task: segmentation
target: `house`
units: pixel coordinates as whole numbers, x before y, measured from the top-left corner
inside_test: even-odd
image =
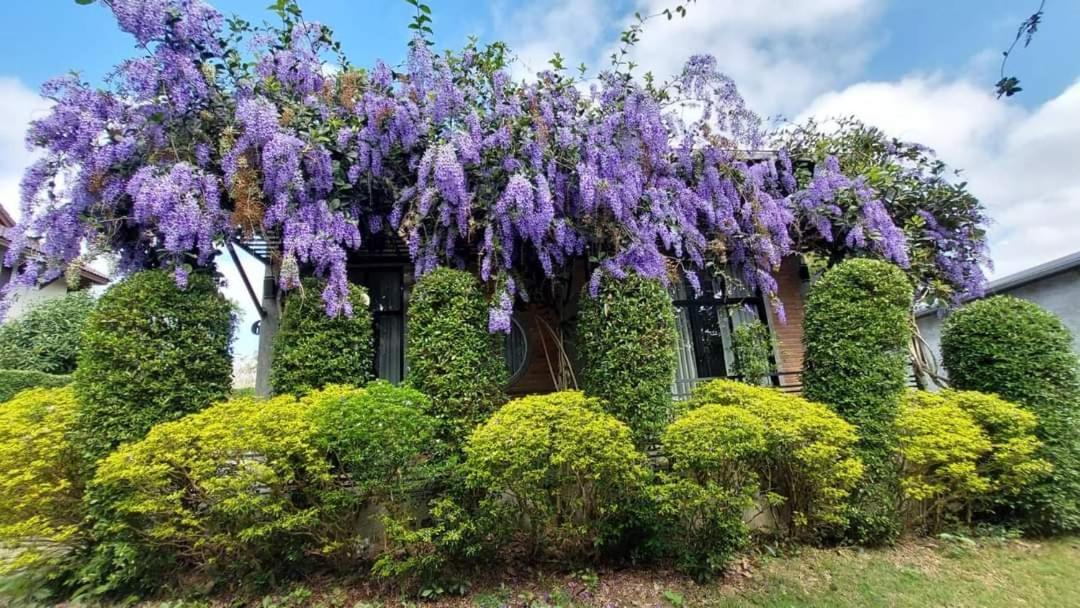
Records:
[[[1080,342],[1076,338],[1080,333],[1080,251],[992,281],[987,286],[985,297],[996,295],[1007,295],[1030,301],[1059,316],[1074,336],[1073,349],[1080,355]],[[926,341],[935,357],[940,363],[940,342],[942,329],[947,312],[941,309],[933,308],[921,311],[917,315],[917,322],[922,338]]]
[[[675,286],[672,294],[677,314],[678,341],[676,379],[672,390],[676,398],[684,398],[700,380],[733,375],[732,331],[739,325],[756,319],[767,325],[774,339],[774,356],[777,372],[772,381],[783,389],[798,390],[803,361],[802,328],[806,273],[797,256],[786,259],[777,272],[778,298],[784,309],[787,322],[781,322],[775,307],[758,293],[750,293],[718,276],[702,281],[702,292],[696,295],[688,285]],[[377,377],[398,383],[407,375],[408,302],[414,278],[407,248],[394,236],[369,239],[362,250],[350,254],[349,280],[368,289],[375,325],[376,359],[373,363]],[[547,305],[518,303],[506,341],[505,358],[510,377],[507,391],[514,395],[555,391],[557,372],[560,366],[559,314]],[[234,243],[264,263],[265,270],[261,296],[257,295],[251,281],[242,274],[245,285],[260,314],[256,392],[269,393],[268,374],[280,307],[274,260],[280,244],[265,237],[252,237]],[[571,316],[582,284],[572,284],[567,290]],[[240,267],[232,242],[226,248]]]
[[[36,289],[27,289],[17,295],[5,318],[10,319],[16,318],[36,303],[48,299],[58,297],[68,292],[68,288],[64,277],[59,277],[51,282]],[[4,258],[11,243],[8,233],[16,224],[13,218],[0,204],[0,261]],[[107,284],[110,279],[88,267],[83,267],[80,271],[80,282],[78,288],[82,289]],[[12,269],[0,264],[0,290],[11,280]],[[35,251],[32,245],[29,250],[29,255],[34,255]]]

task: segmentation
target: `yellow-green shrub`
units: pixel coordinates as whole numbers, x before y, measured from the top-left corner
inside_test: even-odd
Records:
[[[571,558],[594,555],[631,498],[638,494],[645,474],[642,455],[636,451],[628,426],[600,410],[600,400],[585,397],[580,391],[565,391],[547,395],[526,397],[509,402],[472,433],[465,447],[466,485],[482,494],[479,517],[491,522],[488,540],[495,549],[518,548],[529,553]]]
[[[1033,415],[995,396],[965,391],[936,394],[920,391],[909,391],[904,397],[895,423],[902,474],[901,484],[904,500],[904,513],[909,527],[935,529],[961,518],[968,520],[977,512],[1016,495],[1049,472],[1049,464],[1036,456],[1041,445],[1033,434],[1036,423]]]
[[[758,482],[755,466],[766,450],[765,426],[761,419],[742,408],[724,405],[705,405],[687,413],[668,426],[662,436],[664,452],[671,462],[671,473],[661,473],[656,483],[648,488],[656,520],[655,536],[663,552],[675,558],[680,568],[699,578],[704,578],[724,569],[737,551],[745,545],[750,535],[742,513],[752,505]]]
[[[713,404],[740,408],[759,418],[764,427],[765,451],[754,461],[754,470],[759,477],[760,489],[772,511],[776,522],[786,527],[786,535],[804,539],[820,535],[829,528],[844,524],[847,499],[863,474],[863,466],[854,451],[858,440],[855,428],[827,407],[777,390],[726,380],[716,380],[697,387],[688,405],[691,410]]]
[[[268,400],[241,398],[219,403],[178,420],[154,426],[144,439],[124,445],[101,461],[87,491],[98,544],[89,578],[96,579],[102,589],[157,588],[183,574],[207,574],[222,580],[300,570],[328,547],[335,548],[326,523],[336,482],[323,452],[316,445],[317,428],[308,414],[311,405],[287,395]]]
[[[82,501],[81,458],[70,438],[77,414],[77,404],[71,388],[28,389],[0,406],[0,574],[8,574],[16,570],[50,568],[79,540],[84,512]]]

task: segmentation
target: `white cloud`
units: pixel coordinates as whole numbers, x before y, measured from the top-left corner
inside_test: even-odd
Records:
[[[819,96],[799,117],[827,118],[851,114],[896,136],[925,144],[935,149],[948,165],[961,169],[971,191],[985,204],[993,221],[990,230],[991,253],[995,263],[995,276],[1002,276],[1077,250],[1076,234],[1080,234],[1080,178],[1074,151],[1080,148],[1080,81],[1031,112],[994,97],[986,84],[963,79],[950,81],[936,76],[913,76],[890,82],[865,82]]]
[[[688,5],[688,17],[669,20],[661,16],[647,22],[639,43],[632,48],[631,59],[663,80],[678,72],[690,55],[706,53],[716,56],[721,69],[734,79],[753,109],[766,116],[796,113],[818,94],[849,81],[864,66],[876,44],[867,35],[868,27],[878,17],[883,0],[817,0],[809,3],[796,0],[709,0]],[[633,22],[632,12],[651,16],[675,5],[669,0],[638,0],[627,15],[613,16],[612,4],[594,0],[553,0],[543,3],[533,3],[505,17],[501,9],[495,13],[496,31],[533,71],[543,68],[555,50],[561,52],[572,66],[583,60],[594,69],[604,67],[619,44],[610,42],[620,30]],[[614,22],[617,28],[603,26]]]
[[[530,77],[536,73],[551,68],[548,62],[557,51],[564,57],[565,65],[570,68],[584,62],[592,64],[594,48],[606,33],[604,25],[615,20],[612,3],[601,0],[549,0],[528,3],[511,11],[503,2],[493,5],[492,16],[498,38],[506,40],[518,61],[513,65],[517,77]]]
[[[20,214],[19,206],[19,185],[24,169],[33,162],[35,155],[25,147],[25,134],[31,120],[42,116],[49,110],[50,102],[44,99],[16,78],[0,77],[0,115],[3,119],[0,123],[0,202],[17,220]]]
[[[735,80],[751,108],[766,116],[795,113],[817,94],[844,83],[863,68],[876,44],[867,36],[869,27],[879,15],[882,2],[878,0],[818,0],[811,2],[796,0],[713,0],[688,5],[688,16],[667,21],[662,17],[648,23],[641,40],[634,48],[633,55],[636,61],[660,76],[676,73],[690,54],[707,53],[717,57],[720,68]],[[641,14],[654,14],[670,7],[670,0],[638,0]]]

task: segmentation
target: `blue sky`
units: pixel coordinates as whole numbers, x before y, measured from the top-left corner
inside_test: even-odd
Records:
[[[685,19],[651,21],[635,51],[637,61],[660,76],[674,72],[691,53],[712,53],[739,85],[751,105],[763,115],[798,119],[854,114],[897,135],[931,145],[948,164],[960,168],[995,220],[990,240],[998,276],[1075,251],[1080,230],[1080,173],[1077,169],[1080,128],[1080,1],[1048,0],[1044,22],[1031,47],[1017,51],[1007,70],[1020,77],[1025,91],[1010,100],[995,100],[992,93],[1001,54],[1021,21],[1037,7],[1038,0],[696,0]],[[0,126],[0,199],[9,210],[17,206],[17,184],[23,167],[33,158],[21,145],[27,122],[48,109],[35,93],[45,79],[75,69],[97,82],[117,63],[134,52],[132,39],[117,30],[109,12],[99,6],[83,7],[70,0],[0,3],[0,114],[6,119]],[[560,51],[574,65],[602,66],[620,31],[636,10],[647,15],[678,4],[678,0],[575,0],[509,1],[427,0],[433,10],[437,46],[458,47],[472,34],[484,41],[506,40],[517,53],[516,73],[523,76],[541,68],[554,51]],[[378,57],[395,63],[403,54],[411,8],[402,0],[300,0],[307,18],[331,25],[353,62],[365,65]],[[234,269],[228,269],[229,294],[248,308],[237,346],[238,354],[252,354],[256,342],[247,329],[254,317]],[[272,18],[265,0],[210,0],[218,9],[255,21]],[[249,260],[244,266],[257,273],[260,269]]]

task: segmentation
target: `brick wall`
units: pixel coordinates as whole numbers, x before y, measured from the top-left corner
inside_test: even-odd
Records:
[[[785,259],[775,276],[778,284],[777,296],[785,311],[786,322],[780,322],[775,310],[771,306],[769,311],[770,323],[775,340],[777,362],[782,386],[801,385],[801,380],[795,372],[802,372],[804,351],[803,347],[804,291],[803,282],[800,276],[800,261],[798,257],[793,256]]]

